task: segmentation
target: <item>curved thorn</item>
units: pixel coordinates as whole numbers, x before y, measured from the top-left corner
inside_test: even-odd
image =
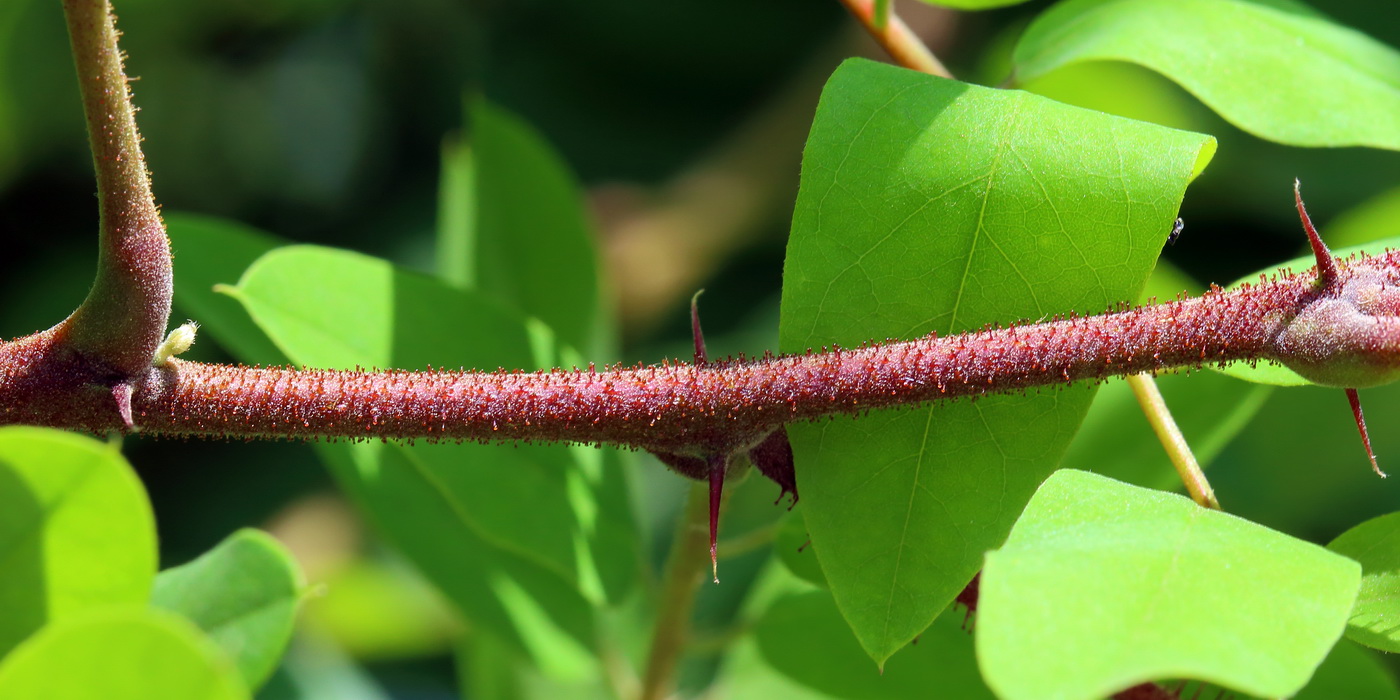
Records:
[[[696,365],[703,365],[707,364],[707,353],[702,329],[698,313],[698,299],[705,290],[700,288],[691,298],[691,319],[694,344],[694,357]]]
[[[1340,277],[1340,271],[1335,258],[1320,236],[1312,223],[1301,198],[1300,189],[1300,181],[1295,178],[1295,203],[1302,224],[1317,262],[1318,278],[1323,290],[1332,287]]]
[[[1385,479],[1388,475],[1380,469],[1372,448],[1357,390],[1353,388],[1347,388],[1345,391],[1352,409],[1353,415],[1362,439],[1363,444],[1375,473]]]

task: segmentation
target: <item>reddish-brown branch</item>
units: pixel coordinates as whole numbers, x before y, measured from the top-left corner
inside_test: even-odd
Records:
[[[170,311],[172,284],[169,244],[149,184],[115,28],[109,5],[105,0],[63,0],[96,169],[100,216],[99,262],[95,281],[84,303],[57,328],[55,340],[108,369],[113,383],[145,372],[163,336]]]
[[[303,438],[326,437],[445,438],[490,441],[531,440],[621,444],[661,452],[702,457],[747,450],[782,423],[877,408],[1016,391],[1125,374],[1242,360],[1320,361],[1328,353],[1349,366],[1344,386],[1374,384],[1391,378],[1400,359],[1400,332],[1395,318],[1336,316],[1334,306],[1347,300],[1348,293],[1321,295],[1310,271],[1227,292],[1215,290],[1197,298],[1089,317],[1072,318],[957,335],[748,361],[711,361],[703,366],[681,363],[623,369],[528,372],[368,372],[239,367],[174,361],[138,384],[131,404],[137,429],[153,434]],[[101,402],[89,391],[28,391],[36,382],[61,379],[72,367],[25,354],[22,344],[0,350],[0,420],[103,431],[123,425],[107,393]],[[1392,280],[1400,269],[1400,251],[1352,262],[1342,275],[1369,304],[1400,293]],[[1368,384],[1359,380],[1362,368],[1381,378]],[[1319,319],[1313,309],[1321,304],[1330,310]],[[1347,325],[1328,326],[1337,317]]]
[[[933,75],[951,79],[952,75],[905,23],[895,14],[892,7],[883,23],[877,21],[874,0],[840,0],[850,13],[858,20],[876,42],[901,66]]]

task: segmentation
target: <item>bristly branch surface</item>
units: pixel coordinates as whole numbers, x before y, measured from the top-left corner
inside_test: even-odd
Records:
[[[120,50],[113,16],[106,0],[63,0],[89,132],[96,174],[100,213],[99,263],[95,281],[84,303],[55,330],[61,343],[83,355],[88,362],[105,365],[113,375],[112,382],[145,373],[163,336],[170,311],[172,284],[169,242],[151,192]]]

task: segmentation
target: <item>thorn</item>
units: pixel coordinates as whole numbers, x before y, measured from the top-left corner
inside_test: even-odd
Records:
[[[712,573],[714,584],[720,584],[717,574],[717,533],[719,514],[722,498],[724,477],[728,459],[723,455],[716,455],[709,458],[709,527],[710,553],[712,561]]]
[[[751,462],[762,474],[780,486],[780,493],[774,504],[778,504],[786,494],[791,494],[792,500],[789,510],[797,503],[798,495],[795,479],[795,469],[792,448],[784,427],[780,425],[760,443],[749,450],[748,455]]]
[[[691,303],[691,319],[694,344],[694,357],[696,365],[703,365],[707,364],[707,353],[701,325],[698,313],[698,300],[705,289],[700,289],[692,296]]]
[[[1357,390],[1353,388],[1347,388],[1345,391],[1351,407],[1362,441],[1375,473],[1382,478],[1386,478],[1387,474],[1380,470],[1377,460],[1373,452]]]
[[[126,382],[122,382],[112,386],[112,395],[123,422],[124,428],[128,431],[134,430],[134,423],[131,405],[131,401],[133,392],[132,386]]]
[[[1317,262],[1318,278],[1323,289],[1327,289],[1333,286],[1340,277],[1340,272],[1335,258],[1323,241],[1312,223],[1301,198],[1300,189],[1300,181],[1295,178],[1295,203],[1302,224]]]

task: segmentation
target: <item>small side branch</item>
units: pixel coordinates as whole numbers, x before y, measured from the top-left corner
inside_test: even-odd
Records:
[[[170,311],[172,282],[169,242],[151,192],[123,64],[114,17],[106,0],[63,0],[94,158],[100,211],[100,241],[97,277],[84,303],[59,327],[57,341],[68,345],[92,363],[102,364],[118,382],[146,372],[164,335]]]
[[[927,47],[894,12],[893,7],[889,7],[887,15],[882,18],[877,17],[875,0],[840,0],[855,18],[859,20],[866,30],[900,66],[949,79],[953,77],[943,64],[931,53]]]
[[[1193,500],[1203,507],[1220,510],[1221,506],[1194,455],[1166,405],[1153,377],[1149,374],[1127,375],[1126,380],[1132,389],[1140,404],[1144,413],[1171,460]]]

